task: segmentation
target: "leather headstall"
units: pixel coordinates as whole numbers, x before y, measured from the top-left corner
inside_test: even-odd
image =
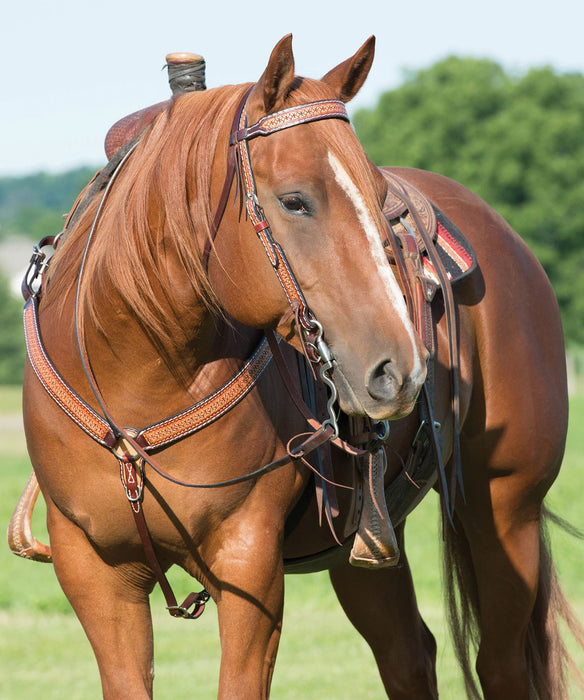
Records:
[[[247,126],[246,104],[253,86],[244,95],[236,112],[229,141],[228,169],[212,226],[211,235],[205,246],[204,263],[207,267],[212,244],[217,234],[227,203],[233,180],[237,174],[241,195],[245,200],[247,213],[281,284],[294,314],[307,335],[315,332],[314,316],[310,313],[304,296],[281,247],[274,238],[268,221],[258,199],[248,145],[248,141],[260,136],[265,137],[288,128],[326,119],[340,119],[348,122],[349,118],[345,105],[342,101],[333,99],[319,100],[295,106],[263,116],[251,126]],[[314,338],[310,338],[310,346],[315,345]],[[311,361],[319,361],[313,355]]]

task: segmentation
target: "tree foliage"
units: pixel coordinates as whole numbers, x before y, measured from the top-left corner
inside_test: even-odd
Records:
[[[22,383],[25,357],[24,337],[22,319],[22,303],[11,294],[7,280],[0,275],[0,384],[7,385],[14,385]]]
[[[562,311],[565,332],[568,340],[584,343],[584,106],[584,76],[580,74],[558,74],[549,68],[534,69],[522,76],[511,76],[493,61],[450,57],[425,70],[409,74],[402,86],[381,96],[375,109],[358,111],[354,119],[356,130],[368,154],[376,164],[410,166],[434,171],[455,179],[476,192],[501,213],[526,241],[541,261],[554,286]]]
[[[36,241],[46,235],[58,233],[63,225],[62,216],[69,211],[77,196],[93,175],[95,170],[88,168],[81,168],[61,174],[40,173],[18,178],[0,178],[0,239],[20,234]]]

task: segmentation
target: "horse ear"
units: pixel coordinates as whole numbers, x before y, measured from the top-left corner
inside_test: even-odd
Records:
[[[268,114],[279,109],[285,98],[294,79],[295,69],[292,47],[292,34],[288,34],[280,40],[273,50],[266,68],[258,83],[249,97],[262,112]]]
[[[373,61],[375,49],[375,37],[371,36],[363,45],[352,58],[348,59],[327,73],[321,80],[334,89],[340,100],[346,103],[352,99],[358,92],[367,78]]]

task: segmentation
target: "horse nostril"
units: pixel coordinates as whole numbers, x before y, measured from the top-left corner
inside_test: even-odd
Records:
[[[390,360],[384,360],[371,372],[367,381],[367,388],[368,392],[372,398],[380,400],[387,400],[392,398],[397,394],[401,387],[404,379],[394,366]]]

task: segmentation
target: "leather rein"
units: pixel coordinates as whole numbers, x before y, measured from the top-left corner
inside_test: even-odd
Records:
[[[210,595],[206,590],[190,594],[182,605],[178,604],[155,551],[146,523],[142,506],[146,463],[162,477],[181,486],[200,489],[224,487],[257,478],[295,460],[300,460],[326,482],[339,487],[305,459],[306,455],[329,442],[353,456],[368,455],[389,433],[388,422],[382,422],[371,429],[366,449],[357,448],[339,437],[335,405],[337,393],[330,375],[335,360],[323,337],[323,328],[311,312],[282,248],[275,239],[258,199],[248,147],[249,140],[295,126],[332,118],[349,121],[345,105],[339,100],[321,100],[307,103],[264,116],[248,127],[245,106],[251,87],[241,101],[234,119],[229,144],[229,162],[222,193],[204,255],[206,266],[213,241],[219,229],[233,181],[236,175],[249,217],[288,299],[304,352],[310,364],[319,368],[319,378],[329,389],[328,416],[322,423],[316,419],[300,395],[288,373],[274,333],[269,331],[252,356],[232,378],[210,396],[178,414],[140,430],[119,427],[109,413],[91,368],[84,340],[80,334],[77,320],[79,287],[85,260],[103,204],[111,186],[136,144],[131,147],[120,161],[104,191],[87,240],[78,278],[75,311],[78,347],[85,374],[102,412],[102,417],[73,391],[52,363],[42,342],[38,318],[38,309],[42,288],[42,279],[48,263],[41,248],[50,245],[56,248],[60,236],[45,238],[35,249],[23,283],[25,336],[28,356],[37,377],[47,392],[71,419],[94,440],[111,451],[119,462],[121,478],[148,561],[163,591],[171,616],[193,619],[199,617]],[[193,434],[223,416],[250,392],[269,363],[273,355],[286,388],[295,404],[314,431],[306,436],[297,436],[289,441],[286,455],[252,472],[222,482],[197,484],[184,482],[173,477],[160,466],[150,453]],[[291,444],[300,437],[304,438],[296,447]],[[40,280],[40,286],[34,290],[34,283]]]

